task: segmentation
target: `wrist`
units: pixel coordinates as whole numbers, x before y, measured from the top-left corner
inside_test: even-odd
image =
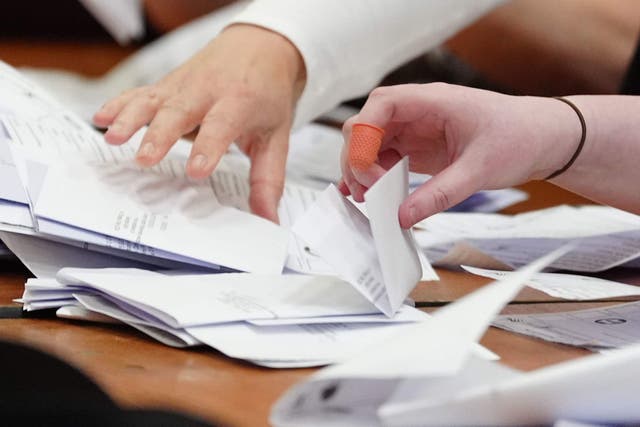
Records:
[[[543,180],[555,178],[573,166],[584,144],[583,135],[586,131],[582,126],[581,117],[569,103],[574,104],[568,97],[567,102],[556,98],[540,98],[541,102],[544,102],[542,120],[543,132],[540,132],[541,141],[538,141],[541,148],[539,166],[536,171],[534,179]]]
[[[226,27],[222,32],[220,36],[238,38],[245,46],[252,47],[261,55],[267,55],[270,61],[283,75],[291,84],[294,95],[296,99],[301,95],[306,83],[306,67],[302,55],[296,46],[287,38],[279,33],[263,27],[251,24],[240,23],[236,23]]]

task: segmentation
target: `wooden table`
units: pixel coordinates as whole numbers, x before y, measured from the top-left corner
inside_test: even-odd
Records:
[[[126,407],[171,409],[235,426],[266,426],[271,406],[283,392],[312,373],[314,369],[271,370],[230,359],[208,348],[183,350],[166,347],[128,328],[76,322],[50,318],[19,317],[19,306],[11,301],[21,295],[28,272],[18,264],[0,266],[0,339],[11,340],[45,350],[76,366],[99,384],[117,402]],[[132,50],[104,44],[34,43],[2,41],[0,45],[0,58],[14,65],[55,66],[94,75],[101,73],[129,54]],[[590,354],[584,350],[545,342],[491,328],[482,339],[482,344],[500,355],[504,364],[523,370],[529,370]],[[439,270],[441,282],[421,283],[412,294],[418,304],[429,309],[455,299],[487,283],[488,279],[461,272]],[[514,213],[551,206],[561,203],[580,204],[586,200],[545,183],[531,183],[522,188],[531,194],[531,199],[504,211]],[[537,291],[525,290],[505,311],[524,313],[559,311],[592,307],[612,302],[580,303],[561,303]],[[616,274],[630,283],[638,283],[640,278],[631,271]]]

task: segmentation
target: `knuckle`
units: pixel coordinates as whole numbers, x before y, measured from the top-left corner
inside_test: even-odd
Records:
[[[390,89],[387,87],[381,86],[383,87],[378,87],[372,90],[369,96],[373,98],[380,98],[384,97],[388,94]]]
[[[345,121],[342,128],[343,132],[348,131],[346,130],[351,129],[356,122],[357,118],[357,116],[353,116],[351,117]]]
[[[141,86],[143,87],[138,87],[127,89],[121,92],[120,93],[117,98],[124,99],[130,98],[135,96],[145,90],[146,90],[146,86]]]
[[[155,108],[159,107],[162,101],[162,97],[158,89],[154,87],[152,87],[144,93],[144,97],[146,104],[147,104],[152,107]]]
[[[442,82],[431,82],[433,83],[428,83],[424,85],[424,86],[430,90],[437,91],[444,91],[448,90],[451,86],[450,84]]]
[[[193,105],[180,99],[174,99],[170,99],[163,102],[159,110],[169,114],[180,116],[189,121],[197,119],[197,113],[198,109]]]
[[[284,177],[277,176],[277,173],[272,176],[266,177],[252,177],[250,180],[250,184],[252,188],[269,189],[277,193],[282,193],[284,186]]]
[[[438,211],[442,211],[447,209],[450,205],[450,198],[447,192],[440,188],[436,188],[431,194],[433,204]]]
[[[163,140],[164,139],[160,138],[161,134],[151,127],[149,127],[146,132],[143,138],[142,145],[146,143],[151,142],[155,144],[160,144]]]
[[[249,102],[260,99],[264,96],[262,93],[252,86],[246,83],[238,83],[233,87],[229,89],[229,95],[234,98]]]
[[[238,118],[234,115],[228,112],[220,111],[211,111],[206,114],[202,121],[202,127],[208,128],[210,127],[218,129],[222,128],[227,129],[237,129],[239,126],[239,122]]]

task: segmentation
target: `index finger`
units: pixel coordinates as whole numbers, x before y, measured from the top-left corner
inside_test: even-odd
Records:
[[[429,109],[441,96],[440,84],[421,85],[417,84],[405,84],[394,86],[380,87],[373,90],[357,116],[359,123],[366,123],[387,130],[391,122],[411,122],[421,119]]]
[[[373,90],[359,114],[348,120],[343,128],[346,145],[344,149],[348,152],[347,162],[349,167],[343,162],[343,172],[347,186],[352,179],[350,175],[351,170],[356,171],[366,171],[376,162],[379,151],[386,142],[392,139],[394,135],[384,131],[390,128],[392,123],[400,120],[407,121],[414,120],[420,117],[422,103],[415,102],[418,85],[399,85],[401,86],[381,87]]]
[[[268,141],[255,142],[250,151],[251,161],[250,186],[250,204],[252,212],[262,217],[278,223],[278,205],[283,193],[285,177],[285,170],[288,151],[289,125],[281,125],[270,137]]]

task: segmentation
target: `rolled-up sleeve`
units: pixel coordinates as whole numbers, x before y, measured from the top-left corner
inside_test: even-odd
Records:
[[[345,100],[364,95],[377,85],[384,76],[400,65],[441,43],[462,28],[503,1],[500,0],[254,0],[246,9],[233,19],[233,23],[246,23],[260,26],[279,33],[291,41],[299,50],[305,63],[307,75],[306,86],[297,105],[295,127],[305,123],[329,110]]]

